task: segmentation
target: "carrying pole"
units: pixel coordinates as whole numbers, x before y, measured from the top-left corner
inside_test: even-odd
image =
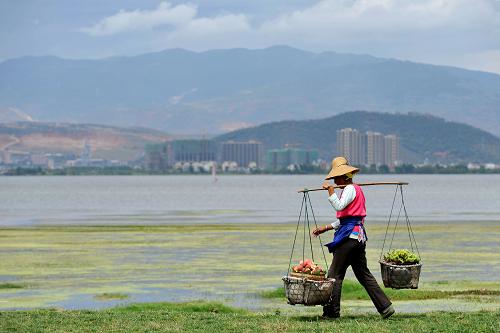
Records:
[[[374,182],[372,183],[356,183],[356,185],[362,186],[366,186],[385,185],[407,185],[410,183],[406,182]],[[296,191],[299,193],[302,193],[314,191],[322,191],[327,189],[323,188],[309,189],[305,188],[301,190]],[[330,185],[334,188],[338,188],[341,189],[347,186],[348,185]]]

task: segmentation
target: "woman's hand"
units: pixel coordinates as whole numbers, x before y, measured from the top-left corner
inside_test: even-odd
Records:
[[[316,237],[322,233],[325,232],[322,227],[319,227],[317,228],[312,231],[312,235],[315,237]]]
[[[312,233],[313,236],[316,237],[325,232],[331,229],[331,228],[327,227],[329,226],[327,225],[323,227],[319,227],[313,230]]]
[[[334,192],[334,188],[335,188],[334,186],[330,184],[328,180],[325,180],[322,185],[323,188],[327,190],[328,190],[329,196],[331,196]]]

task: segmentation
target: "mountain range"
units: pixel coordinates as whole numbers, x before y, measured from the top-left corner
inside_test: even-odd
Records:
[[[92,60],[62,59],[52,56],[14,58],[0,63],[0,121],[25,120],[33,119],[44,122],[93,123],[128,127],[132,126],[149,127],[173,133],[197,134],[226,132],[244,127],[288,119],[317,119],[355,110],[361,110],[398,113],[414,112],[427,113],[453,121],[463,122],[500,135],[500,75],[443,66],[430,65],[364,55],[342,54],[332,52],[314,53],[283,46],[256,50],[234,49],[197,52],[175,49],[129,57],[116,57]]]

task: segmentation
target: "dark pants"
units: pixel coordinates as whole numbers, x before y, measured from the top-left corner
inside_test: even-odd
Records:
[[[391,303],[367,267],[366,254],[365,250],[366,244],[354,239],[347,238],[336,247],[331,265],[327,276],[336,280],[334,284],[329,304],[323,307],[325,315],[336,316],[340,315],[340,304],[342,284],[344,278],[348,267],[351,266],[354,273],[357,279],[366,290],[377,310],[380,313],[392,304]]]

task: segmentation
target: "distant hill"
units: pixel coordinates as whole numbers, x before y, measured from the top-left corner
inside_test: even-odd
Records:
[[[318,148],[322,158],[329,160],[336,154],[336,133],[338,129],[349,127],[364,131],[376,131],[386,134],[396,134],[400,136],[401,154],[404,160],[410,162],[421,162],[427,159],[432,162],[500,162],[500,138],[472,126],[449,121],[429,115],[415,114],[393,114],[357,111],[345,113],[328,118],[313,120],[275,122],[231,132],[217,137],[217,141],[236,140],[258,140],[263,142],[267,148],[280,148],[287,144],[308,148]]]
[[[0,123],[14,122],[21,121],[33,121],[33,119],[28,115],[17,109],[10,107],[6,108],[0,108]]]
[[[90,144],[93,157],[100,158],[126,160],[135,160],[143,154],[145,144],[161,142],[171,139],[169,135],[159,131],[140,128],[121,128],[99,125],[26,122],[0,124],[0,150],[7,149],[12,152],[68,153],[81,154],[86,140]]]
[[[316,119],[354,110],[364,110],[382,112],[412,112],[429,113],[449,120],[463,122],[500,135],[500,75],[449,67],[429,65],[363,55],[341,54],[330,52],[314,53],[283,46],[257,50],[237,49],[205,51],[199,53],[176,49],[130,57],[117,57],[95,60],[71,60],[54,57],[26,57],[4,61],[0,65],[0,110],[18,110],[7,115],[10,120],[15,116],[30,117],[37,121],[106,124],[117,126],[138,126],[155,128],[177,134],[220,133],[246,126],[287,119]]]

